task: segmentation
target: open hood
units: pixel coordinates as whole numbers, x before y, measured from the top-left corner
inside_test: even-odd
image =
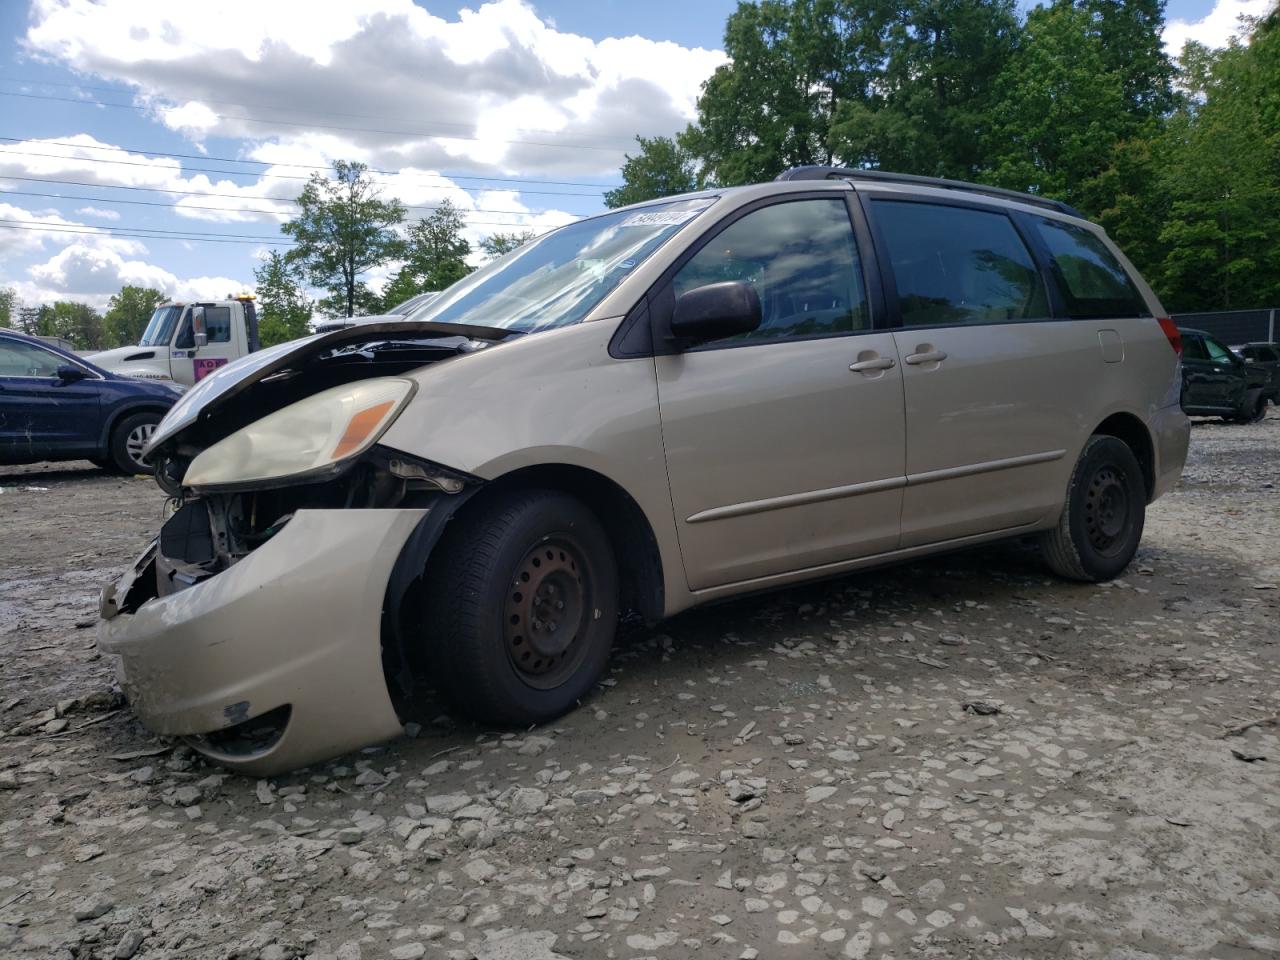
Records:
[[[197,437],[204,442],[223,436],[287,403],[335,383],[383,374],[387,365],[411,369],[464,353],[486,344],[519,335],[518,331],[481,326],[429,322],[393,321],[361,324],[280,344],[240,358],[206,376],[174,405],[154,433],[146,451],[148,455]],[[247,390],[268,380],[275,389],[265,390],[249,404],[239,402]],[[323,375],[315,375],[313,384],[295,384],[308,369],[328,364]],[[387,348],[382,366],[357,347],[373,349],[380,345]],[[368,363],[355,362],[368,357]]]

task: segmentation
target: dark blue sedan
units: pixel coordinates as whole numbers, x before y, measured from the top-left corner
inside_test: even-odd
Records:
[[[9,330],[0,330],[0,464],[8,465],[57,460],[89,459],[102,468],[127,473],[152,473],[142,454],[157,424],[180,395],[178,389],[164,382],[140,380],[110,373],[59,347]]]

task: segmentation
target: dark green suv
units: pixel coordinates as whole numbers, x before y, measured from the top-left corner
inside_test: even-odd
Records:
[[[1209,334],[1199,330],[1181,328],[1182,348],[1182,387],[1181,404],[1184,412],[1190,415],[1221,416],[1225,419],[1248,423],[1260,420],[1266,413],[1268,372],[1263,368],[1242,358]]]

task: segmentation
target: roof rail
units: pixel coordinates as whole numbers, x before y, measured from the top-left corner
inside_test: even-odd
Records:
[[[1067,203],[1028,193],[992,186],[950,179],[898,173],[874,169],[859,169],[829,166],[812,165],[791,168],[780,173],[774,180],[789,181],[842,179],[889,183],[899,183],[930,187],[960,190],[1039,206],[1083,219],[1087,219],[1081,212]]]

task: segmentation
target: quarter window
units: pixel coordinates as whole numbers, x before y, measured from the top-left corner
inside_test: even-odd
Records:
[[[69,362],[53,353],[29,344],[15,341],[0,340],[0,376],[11,377],[27,377],[50,378],[56,376],[58,367]]]
[[[902,323],[906,326],[946,326],[997,323],[1045,318],[1049,312],[1044,284],[1028,250],[1008,216],[997,212],[925,203],[875,200],[876,221],[884,241],[896,284]]]
[[[778,203],[746,214],[709,240],[674,277],[675,296],[708,284],[726,281],[748,281],[755,287],[762,306],[762,323],[756,331],[716,342],[716,346],[770,339],[791,339],[831,336],[869,328],[869,316],[865,287],[848,211],[842,198],[801,200]]]
[[[1100,237],[1089,230],[1064,222],[1035,218],[1036,229],[1048,249],[1069,316],[1082,319],[1116,317],[1150,316],[1145,301],[1126,271]]]

